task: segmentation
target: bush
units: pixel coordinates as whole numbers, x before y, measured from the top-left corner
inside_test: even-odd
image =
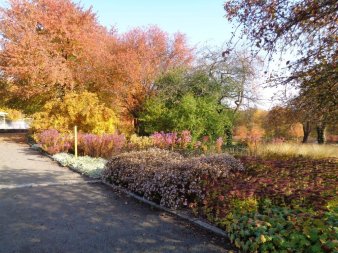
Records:
[[[54,154],[53,158],[57,161],[63,166],[70,166],[75,170],[92,178],[101,178],[102,172],[104,169],[107,160],[100,158],[94,158],[86,156],[82,157],[75,158],[73,155],[65,153]]]
[[[245,170],[229,174],[229,176],[219,181],[210,182],[206,190],[206,196],[204,200],[204,204],[198,211],[205,216],[213,219],[224,218],[232,208],[232,202],[237,199],[241,200],[254,199],[259,200],[266,199],[270,199],[274,205],[279,206],[310,208],[317,210],[326,210],[326,205],[336,196],[338,189],[337,177],[338,173],[338,167],[336,161],[324,160],[310,160],[302,158],[283,159],[266,159],[250,157],[241,157],[240,160],[245,166]]]
[[[78,134],[78,149],[79,153],[85,156],[98,157],[109,158],[113,155],[121,151],[124,147],[126,143],[126,137],[122,134],[105,134],[101,135],[89,134]]]
[[[204,197],[206,182],[212,180],[216,180],[227,176],[234,171],[243,170],[242,165],[234,158],[223,154],[211,157],[207,157],[186,159],[177,153],[159,149],[149,149],[151,150],[124,153],[114,157],[109,161],[104,172],[103,178],[107,181],[124,187],[161,205],[172,208],[177,208],[202,202]]]
[[[57,130],[53,129],[49,129],[37,134],[35,134],[34,138],[41,146],[43,150],[50,154],[54,154],[62,152],[68,152],[72,147],[74,142],[73,139],[70,135],[64,134],[59,133]]]
[[[104,172],[103,179],[115,184],[120,185],[161,205],[172,208],[190,207],[197,214],[202,215],[228,232],[231,240],[242,252],[336,252],[338,248],[338,203],[337,192],[338,188],[337,179],[338,167],[335,160],[312,160],[303,158],[265,159],[254,157],[240,157],[241,163],[232,157],[223,154],[190,158],[185,158],[177,153],[158,149],[152,149],[148,151],[126,153],[115,157],[109,161]]]
[[[163,131],[168,132],[180,132],[184,130],[189,130],[195,140],[205,135],[211,136],[214,140],[218,137],[224,134],[226,126],[230,125],[231,117],[218,102],[208,97],[200,97],[190,94],[186,94],[174,103],[167,103],[161,97],[152,98],[146,102],[144,110],[139,119],[146,134],[150,134]]]
[[[72,131],[74,126],[78,126],[79,131],[98,134],[105,133],[113,133],[117,131],[118,119],[114,111],[109,108],[105,107],[105,105],[99,102],[97,95],[89,92],[84,92],[79,94],[75,93],[69,93],[62,99],[56,99],[46,103],[41,112],[36,113],[33,117],[34,119],[31,127],[33,131],[38,132],[48,129],[55,129],[61,132],[68,132]]]
[[[97,157],[110,158],[114,154],[118,153],[125,147],[126,143],[126,139],[124,135],[114,134],[107,134],[99,135],[78,133],[78,154],[85,156]],[[54,129],[50,129],[44,131],[40,133],[35,134],[35,139],[42,147],[47,153],[52,154],[56,154],[56,153],[73,151],[74,147],[74,136],[71,134],[61,133]]]
[[[172,133],[156,132],[149,137],[153,140],[154,147],[155,146],[159,148],[168,149],[174,150],[175,149],[185,149],[190,145],[192,141],[192,137],[190,131],[186,130],[184,130],[180,133],[174,132]]]
[[[147,136],[137,136],[136,134],[132,134],[129,139],[128,145],[128,149],[133,150],[141,150],[146,149],[152,147],[153,147],[154,143],[152,138]]]
[[[332,160],[313,160],[302,158],[275,158],[241,157],[241,162],[245,165],[245,170],[231,173],[228,177],[208,182],[203,203],[194,207],[194,211],[205,217],[212,222],[217,224],[228,232],[232,241],[244,252],[336,252],[332,249],[337,247],[337,234],[338,200],[337,196],[338,186],[337,178],[338,168],[336,161]]]

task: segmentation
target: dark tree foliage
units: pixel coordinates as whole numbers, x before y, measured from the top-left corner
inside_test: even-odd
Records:
[[[283,84],[290,83],[296,86],[300,91],[298,97],[291,103],[299,109],[311,114],[312,120],[317,122],[318,127],[325,127],[326,121],[337,122],[338,70],[337,62],[338,58],[338,5],[336,0],[297,0],[293,1],[285,0],[228,0],[224,6],[228,20],[236,22],[241,30],[242,37],[246,37],[256,53],[261,50],[266,51],[271,59],[277,53],[292,52],[292,59],[286,62],[289,75],[276,79]],[[322,142],[322,137],[319,136],[318,141]],[[317,133],[324,133],[320,129]]]
[[[242,33],[250,40],[253,45],[270,53],[274,53],[280,50],[286,50],[291,47],[296,48],[298,52],[298,57],[292,62],[286,62],[293,71],[292,78],[303,77],[305,73],[312,70],[314,66],[326,66],[332,68],[336,62],[338,53],[337,50],[338,28],[337,24],[338,18],[338,6],[336,0],[298,0],[294,1],[284,0],[230,0],[225,3],[225,7],[227,18],[231,21],[237,21],[242,27]]]

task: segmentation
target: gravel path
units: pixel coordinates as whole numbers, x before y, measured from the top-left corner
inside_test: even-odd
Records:
[[[14,252],[46,252],[50,253],[57,252],[63,253],[68,252],[230,252],[231,247],[225,239],[214,235],[168,214],[154,209],[102,184],[93,182],[70,170],[59,166],[48,158],[31,149],[25,144],[20,142],[18,135],[0,134],[0,251],[5,253]]]

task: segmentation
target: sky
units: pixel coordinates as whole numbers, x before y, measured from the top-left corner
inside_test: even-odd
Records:
[[[233,30],[232,25],[226,20],[223,5],[225,0],[166,0],[107,0],[83,0],[77,1],[86,8],[92,7],[97,16],[100,23],[108,28],[114,27],[119,33],[123,33],[135,27],[145,27],[151,25],[156,25],[170,34],[180,32],[186,35],[188,44],[198,49],[206,45],[220,47],[230,39]],[[260,88],[260,102],[256,104],[259,108],[268,109],[278,102],[276,100],[272,102],[271,98],[278,89],[268,88]],[[258,82],[263,81],[264,77]]]
[[[80,3],[86,7],[92,6],[98,17],[99,22],[108,28],[113,27],[122,33],[139,26],[143,27],[151,25],[157,25],[163,30],[171,34],[178,32],[186,34],[189,44],[195,46],[202,46],[206,43],[212,45],[221,46],[224,42],[230,38],[231,32],[231,24],[229,24],[224,16],[225,14],[223,7],[224,0],[193,0],[189,1],[179,0],[170,0],[165,1],[153,0],[81,0]]]

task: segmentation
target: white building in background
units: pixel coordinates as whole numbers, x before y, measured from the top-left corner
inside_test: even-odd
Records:
[[[25,119],[15,120],[7,120],[6,117],[9,114],[5,112],[0,112],[0,129],[28,129],[29,127],[29,120]]]
[[[1,112],[0,110],[0,129],[3,128],[7,127],[6,126],[6,117],[8,113],[4,112]]]

